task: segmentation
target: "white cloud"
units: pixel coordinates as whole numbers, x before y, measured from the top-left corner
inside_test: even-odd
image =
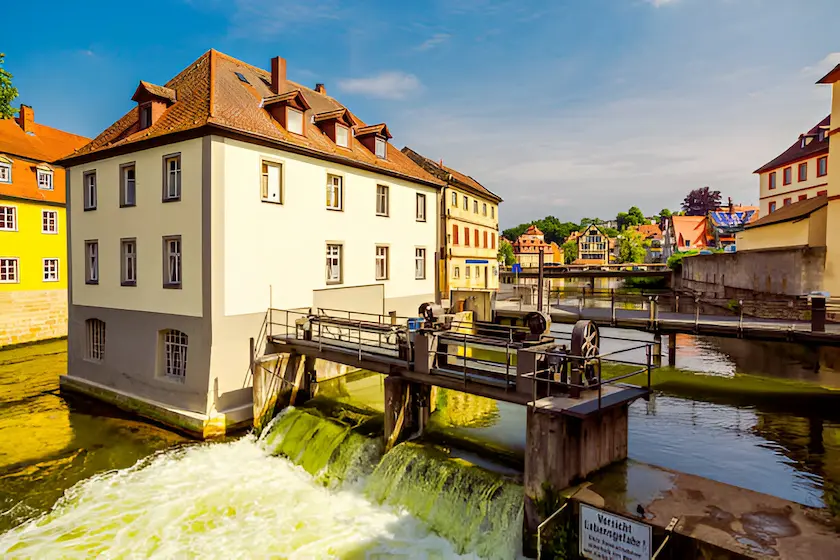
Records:
[[[658,8],[667,5],[674,4],[679,0],[646,0],[648,3]]]
[[[396,71],[388,71],[370,77],[342,79],[338,81],[338,87],[342,92],[380,99],[403,99],[421,90],[423,86],[415,75]]]
[[[815,79],[821,78],[839,64],[840,64],[840,52],[832,52],[818,63],[813,65],[807,66],[802,69],[802,73]]]
[[[448,42],[452,35],[445,33],[437,33],[416,47],[415,46],[415,50],[420,51],[424,51],[429,50],[437,46]]]

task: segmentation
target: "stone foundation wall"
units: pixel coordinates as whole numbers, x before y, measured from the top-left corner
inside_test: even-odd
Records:
[[[67,290],[28,291],[0,291],[0,347],[67,336]]]

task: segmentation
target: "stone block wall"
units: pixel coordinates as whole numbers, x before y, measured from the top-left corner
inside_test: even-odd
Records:
[[[57,290],[29,291],[0,291],[0,347],[67,336],[67,291],[63,289]]]

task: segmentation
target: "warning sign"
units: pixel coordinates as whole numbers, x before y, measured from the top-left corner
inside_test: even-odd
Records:
[[[651,556],[652,532],[649,525],[619,516],[586,505],[580,504],[580,553],[583,557],[594,560],[650,560]]]

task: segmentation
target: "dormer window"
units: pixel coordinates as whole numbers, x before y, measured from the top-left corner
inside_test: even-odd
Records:
[[[386,141],[384,138],[376,137],[375,142],[375,155],[382,159],[386,159]]]
[[[287,129],[288,131],[296,134],[303,135],[303,112],[291,107],[286,107],[287,114],[286,118],[287,122]]]
[[[151,127],[164,113],[168,108],[176,102],[176,91],[170,88],[156,85],[147,82],[141,81],[131,100],[138,102],[138,125],[141,130]]]
[[[335,129],[335,141],[336,145],[347,148],[349,145],[349,128],[343,125],[336,124]]]
[[[387,141],[392,137],[386,125],[382,123],[383,124],[364,126],[356,129],[356,138],[371,152],[381,159],[387,159]]]
[[[0,183],[12,183],[12,160],[0,154]]]
[[[53,170],[47,163],[42,163],[36,166],[36,171],[38,186],[39,189],[44,190],[54,190],[53,177]]]

